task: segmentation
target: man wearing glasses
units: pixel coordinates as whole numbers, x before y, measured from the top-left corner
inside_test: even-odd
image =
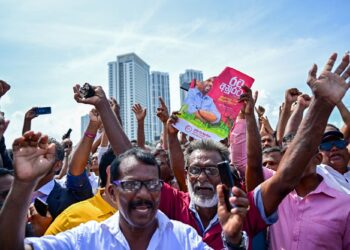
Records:
[[[350,195],[350,169],[348,163],[350,159],[350,155],[347,148],[348,142],[344,139],[344,135],[334,126],[328,125],[325,132],[321,143],[319,149],[323,157],[322,164],[317,167],[317,173],[323,176],[326,183],[333,188],[346,193]]]
[[[0,213],[0,230],[8,233],[0,235],[1,249],[23,249],[23,242],[25,242],[25,249],[166,249],[210,249],[193,228],[180,222],[171,220],[158,210],[161,190],[163,183],[160,179],[160,168],[155,158],[149,153],[137,148],[130,149],[112,162],[111,167],[111,181],[113,185],[108,186],[108,191],[111,195],[111,204],[120,209],[117,213],[105,221],[100,223],[92,221],[61,233],[55,236],[46,236],[39,238],[28,238],[24,241],[24,222],[28,205],[30,201],[30,196],[37,183],[50,170],[50,159],[54,158],[55,147],[54,143],[49,145],[47,136],[43,136],[39,133],[28,131],[20,138],[16,139],[13,145],[15,173],[16,172],[14,183],[3,208]],[[223,226],[223,233],[226,239],[233,239],[241,234],[239,221],[244,221],[248,201],[242,197],[236,196],[241,199],[240,203],[233,202],[237,207],[235,212],[227,212],[222,187],[218,189],[219,202],[218,207],[218,213]]]

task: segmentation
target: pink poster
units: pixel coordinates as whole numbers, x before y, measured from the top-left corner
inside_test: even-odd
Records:
[[[253,78],[235,69],[228,67],[226,67],[218,77],[210,78],[203,82],[193,81],[188,92],[183,105],[180,111],[179,120],[174,126],[180,130],[196,139],[212,139],[216,141],[219,141],[227,137],[242,106],[242,104],[238,102],[240,95],[243,94],[242,86],[244,85],[250,88],[254,82]]]

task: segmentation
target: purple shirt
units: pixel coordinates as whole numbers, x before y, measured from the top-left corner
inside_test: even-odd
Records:
[[[316,189],[303,198],[299,197],[295,191],[286,196],[278,208],[279,219],[274,225],[270,226],[270,249],[306,250],[313,249],[350,249],[350,196],[327,186],[323,180]]]

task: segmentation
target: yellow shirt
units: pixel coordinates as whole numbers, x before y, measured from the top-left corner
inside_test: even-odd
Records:
[[[49,227],[45,233],[45,235],[54,235],[67,230],[75,227],[83,223],[93,220],[100,222],[105,220],[114,214],[117,210],[104,200],[101,195],[104,191],[104,189],[98,189],[96,195],[91,198],[74,204],[70,206],[61,213],[53,222]]]

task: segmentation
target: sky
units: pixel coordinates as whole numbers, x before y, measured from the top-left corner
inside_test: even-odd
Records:
[[[249,75],[255,79],[252,89],[259,91],[258,105],[264,105],[268,118],[274,127],[277,122],[279,104],[283,103],[285,90],[294,87],[305,93],[312,94],[306,83],[307,72],[314,62],[321,68],[332,52],[338,52],[340,56],[350,49],[350,21],[349,17],[350,1],[342,0],[267,1],[231,0],[212,1],[206,0],[165,0],[131,1],[109,0],[102,1],[78,0],[73,1],[63,0],[58,1],[44,0],[8,1],[0,0],[0,79],[7,81],[11,85],[11,89],[0,101],[0,110],[5,112],[5,117],[11,121],[5,135],[7,147],[11,147],[12,141],[21,135],[25,111],[35,106],[52,106],[52,114],[37,117],[32,122],[32,128],[59,139],[70,128],[74,129],[71,136],[76,144],[80,138],[80,117],[88,113],[92,106],[76,103],[73,98],[73,84],[88,82],[102,86],[108,96],[108,62],[115,61],[117,55],[134,52],[151,66],[151,71],[159,71],[168,72],[170,76],[171,110],[180,109],[179,74],[188,69],[202,70],[205,78],[217,75],[228,65]],[[339,126],[343,125],[336,109],[329,120]],[[349,106],[349,93],[343,100]]]

